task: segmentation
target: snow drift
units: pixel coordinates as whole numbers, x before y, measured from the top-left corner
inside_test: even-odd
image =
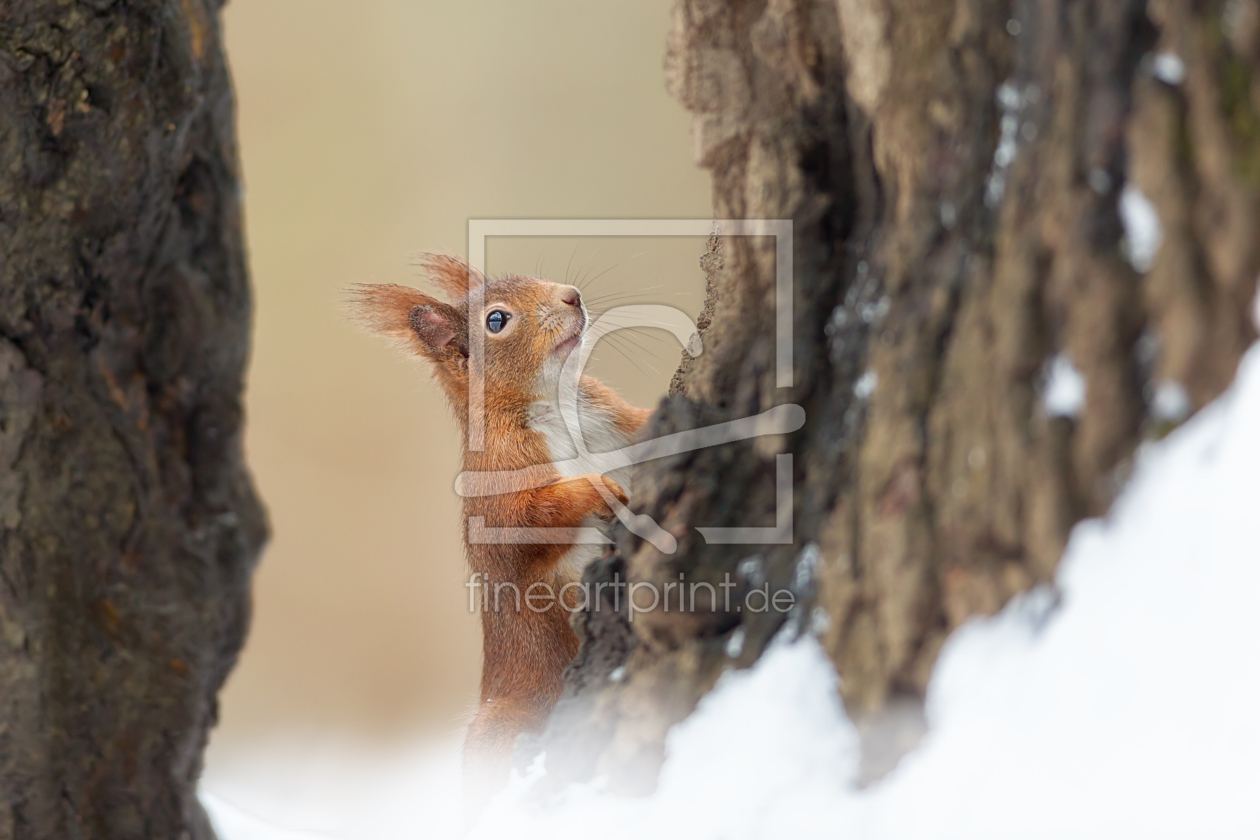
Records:
[[[1082,522],[1074,531],[1054,586],[1027,593],[993,618],[973,621],[954,634],[937,663],[926,704],[930,730],[919,748],[878,784],[857,789],[858,739],[837,698],[835,673],[815,640],[777,641],[753,669],[727,673],[694,714],[671,732],[658,790],[649,797],[625,800],[602,791],[600,782],[570,788],[556,805],[540,810],[523,796],[531,778],[516,779],[474,834],[479,838],[564,836],[728,838],[821,837],[879,838],[1260,837],[1260,609],[1260,347],[1243,358],[1234,387],[1173,434],[1141,451],[1135,474],[1107,519]],[[338,816],[314,832],[290,829],[311,824],[308,800],[269,804],[262,820],[227,802],[231,779],[210,780],[205,800],[225,840],[274,840],[303,837],[387,838],[424,837],[455,831],[457,759],[451,750],[379,771],[380,784],[352,796],[329,764],[321,806],[343,796]],[[254,787],[255,803],[267,800],[266,789]]]

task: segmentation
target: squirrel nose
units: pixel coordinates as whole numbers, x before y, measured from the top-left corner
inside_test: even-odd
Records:
[[[579,306],[581,303],[581,295],[579,290],[575,287],[569,287],[562,296],[563,302],[571,306]]]

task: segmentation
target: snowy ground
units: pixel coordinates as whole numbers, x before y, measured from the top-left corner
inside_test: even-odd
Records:
[[[475,837],[596,835],[602,838],[754,838],[836,836],[855,838],[1260,838],[1260,608],[1260,345],[1246,356],[1233,389],[1165,440],[1142,452],[1135,476],[1107,519],[1084,522],[1074,532],[1053,591],[1033,591],[993,619],[974,621],[953,636],[937,664],[928,699],[929,735],[886,779],[866,790],[856,790],[856,736],[836,698],[834,673],[814,640],[778,644],[749,671],[727,674],[694,715],[672,731],[658,791],[646,799],[623,799],[601,792],[598,784],[571,789],[558,807],[545,811],[519,806],[509,789]],[[282,750],[210,770],[202,794],[224,840],[292,840],[321,837],[386,839],[455,836],[458,810],[457,750],[449,743],[380,756],[335,752],[284,759]]]

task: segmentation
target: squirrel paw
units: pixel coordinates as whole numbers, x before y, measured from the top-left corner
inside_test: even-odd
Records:
[[[623,507],[629,504],[629,496],[618,482],[609,477],[596,474],[591,474],[584,477],[590,480],[598,493],[601,486],[607,489]],[[600,514],[611,517],[616,516],[616,510],[609,504],[605,494],[600,493]]]

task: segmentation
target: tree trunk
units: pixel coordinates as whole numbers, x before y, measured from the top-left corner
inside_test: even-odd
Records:
[[[543,744],[553,783],[603,773],[622,791],[650,788],[668,728],[691,711],[724,668],[749,666],[779,631],[818,633],[841,675],[844,704],[863,734],[868,779],[894,764],[907,716],[922,699],[934,660],[948,634],[971,616],[994,613],[1017,593],[1051,581],[1070,530],[1081,518],[1105,514],[1143,441],[1160,436],[1225,389],[1254,333],[1249,313],[1260,265],[1260,14],[1249,0],[1014,0],[678,0],[667,62],[667,82],[694,116],[696,160],[713,173],[715,217],[793,219],[795,385],[775,388],[774,240],[731,236],[711,243],[703,355],[685,361],[647,436],[753,415],[786,402],[806,408],[806,426],[780,440],[722,446],[644,464],[635,482],[635,506],[682,537],[672,557],[623,531],[616,555],[591,569],[591,581],[719,581],[728,573],[744,592],[766,580],[800,599],[792,612],[628,612],[608,600],[576,617],[582,648]],[[794,546],[708,545],[694,526],[773,524],[775,452],[794,452]],[[1152,260],[1140,229],[1127,236],[1120,211],[1145,207],[1147,196],[1162,224],[1163,242]],[[1075,406],[1070,387],[1084,381],[1083,399]]]
[[[241,457],[241,394],[251,308],[243,242],[231,86],[222,52],[217,0],[91,0],[5,0],[0,18],[0,838],[211,838],[213,834],[195,796],[202,751],[216,716],[216,694],[235,660],[248,625],[248,580],[267,528]]]

